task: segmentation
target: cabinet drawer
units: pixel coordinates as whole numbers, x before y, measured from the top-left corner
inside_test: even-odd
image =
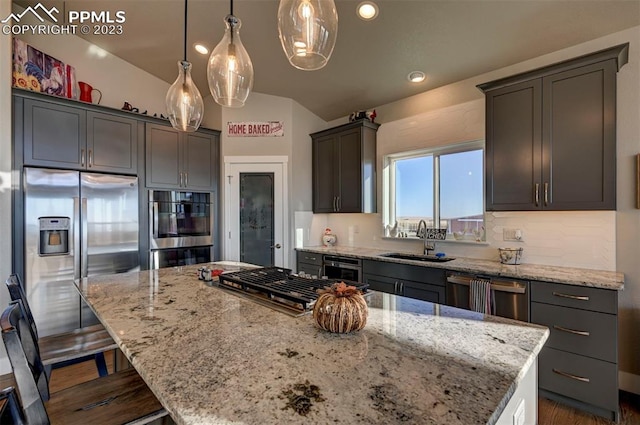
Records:
[[[547,326],[550,330],[550,336],[545,346],[611,362],[617,364],[617,316],[603,313],[576,309],[540,303],[531,302],[531,322]]]
[[[398,290],[398,283],[397,279],[381,276],[363,274],[363,281],[369,285],[369,290],[373,290],[392,294],[396,294]]]
[[[538,369],[539,388],[610,410],[617,411],[618,407],[618,394],[617,365],[611,363],[557,350],[549,347],[544,347],[539,356]]]
[[[391,277],[395,279],[403,280],[409,280],[437,285],[444,287],[446,281],[445,270],[441,269],[401,264],[379,261],[363,261],[363,272],[374,275]]]
[[[572,285],[567,285],[544,282],[532,282],[531,287],[531,300],[533,301],[576,308],[587,310],[597,311],[605,313],[617,314],[617,291],[597,288]]]
[[[435,303],[444,304],[445,300],[445,288],[441,286],[426,284],[418,284],[411,282],[404,282],[402,287],[403,291],[402,295],[412,298]]]
[[[322,266],[323,258],[322,254],[303,252],[299,251],[297,254],[297,258],[298,262]]]

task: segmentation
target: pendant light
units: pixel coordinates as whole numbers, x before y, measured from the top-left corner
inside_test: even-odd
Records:
[[[280,40],[285,53],[292,66],[302,70],[318,70],[326,65],[333,51],[337,37],[338,23],[338,17],[334,0],[280,0],[278,12],[278,27]]]
[[[239,31],[242,21],[233,15],[233,0],[230,0],[230,14],[225,17],[224,21],[226,26],[225,33],[222,39],[212,52],[207,67],[207,76],[210,91],[215,101],[222,106],[238,108],[243,106],[252,88],[254,74],[251,60],[240,39]]]
[[[178,62],[179,75],[175,81],[168,90],[165,101],[169,120],[174,128],[181,131],[190,132],[196,131],[202,122],[204,111],[204,105],[202,97],[191,77],[191,63],[187,61],[187,0],[185,0],[184,35],[184,60]]]

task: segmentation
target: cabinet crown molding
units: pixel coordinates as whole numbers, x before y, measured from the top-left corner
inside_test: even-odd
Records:
[[[555,64],[539,68],[477,85],[476,87],[484,93],[529,80],[543,77],[576,68],[613,59],[616,63],[616,71],[619,71],[628,61],[629,42],[567,60],[559,62]]]

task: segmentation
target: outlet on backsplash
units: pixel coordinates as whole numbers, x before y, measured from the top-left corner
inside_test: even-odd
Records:
[[[504,230],[503,228],[503,240],[506,241],[516,241],[520,242],[524,241],[524,239],[522,229],[505,228]]]

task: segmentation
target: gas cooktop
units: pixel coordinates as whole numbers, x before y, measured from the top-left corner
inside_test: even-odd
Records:
[[[294,316],[302,315],[311,312],[318,297],[318,290],[323,289],[343,280],[337,279],[313,279],[299,276],[292,274],[290,269],[275,267],[263,267],[265,268],[252,269],[228,273],[224,273],[219,276],[219,287],[233,290],[238,293],[253,299],[259,303]],[[345,281],[348,285],[355,286],[361,291],[366,292],[368,285],[359,282]]]

